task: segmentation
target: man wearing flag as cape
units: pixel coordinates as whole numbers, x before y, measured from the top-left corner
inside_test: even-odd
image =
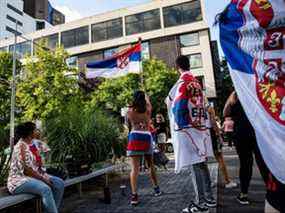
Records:
[[[285,102],[285,0],[233,0],[219,16],[218,20],[220,28],[220,38],[222,47],[231,69],[230,72],[238,97],[249,120],[254,128],[259,149],[267,168],[259,167],[262,173],[267,173],[264,178],[267,186],[267,193],[266,198],[270,205],[281,212],[285,212],[285,204],[284,200],[285,194]],[[273,209],[266,212],[276,212]]]
[[[196,194],[196,198],[187,208],[183,209],[183,212],[208,212],[208,207],[216,207],[216,202],[213,197],[209,172],[206,162],[207,156],[213,156],[211,141],[209,132],[206,127],[206,121],[207,117],[206,112],[203,93],[201,86],[198,80],[191,74],[189,60],[187,56],[179,56],[176,61],[180,77],[176,84],[172,88],[166,100],[170,122],[171,133],[175,157],[175,170],[178,172],[187,167],[191,167],[193,183]]]

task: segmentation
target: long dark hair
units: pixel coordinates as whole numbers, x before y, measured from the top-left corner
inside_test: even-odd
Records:
[[[136,112],[141,113],[145,113],[146,111],[146,104],[145,93],[142,91],[136,91],[133,96],[133,100],[131,108],[132,107]]]

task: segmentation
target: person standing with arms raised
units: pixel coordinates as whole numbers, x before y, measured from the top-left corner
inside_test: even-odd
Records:
[[[139,203],[137,191],[137,179],[139,174],[140,160],[143,156],[144,157],[148,165],[150,172],[150,176],[152,183],[154,187],[154,195],[157,196],[161,195],[161,192],[158,183],[153,162],[153,141],[151,133],[149,130],[149,127],[151,119],[151,115],[152,107],[148,97],[147,97],[143,91],[137,91],[134,93],[132,105],[129,108],[127,115],[127,119],[130,131],[128,138],[127,152],[127,156],[131,158],[131,170],[130,177],[132,194],[131,201],[131,205],[136,205]]]

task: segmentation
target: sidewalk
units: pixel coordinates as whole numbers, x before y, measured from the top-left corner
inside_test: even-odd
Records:
[[[261,177],[258,169],[255,163],[254,165],[253,174],[249,190],[249,197],[251,204],[247,206],[243,206],[236,201],[236,196],[240,193],[239,187],[234,189],[224,189],[224,180],[220,170],[219,173],[218,197],[218,204],[217,212],[220,213],[262,213],[264,210],[265,188],[264,183]],[[237,156],[235,150],[231,150],[227,147],[225,147],[224,154],[225,161],[230,175],[230,177],[234,178],[234,181],[239,182],[239,177],[238,179],[239,171],[239,161]]]
[[[159,179],[161,189],[164,193],[159,197],[154,197],[152,188],[147,174],[142,173],[139,178],[139,194],[140,204],[136,207],[129,206],[129,198],[130,190],[128,173],[123,174],[123,179],[119,178],[118,177],[110,181],[112,194],[112,203],[108,205],[99,201],[98,198],[102,197],[102,191],[94,190],[96,187],[96,181],[95,185],[89,184],[84,187],[83,197],[79,199],[76,195],[69,197],[64,200],[64,206],[63,213],[104,213],[159,213],[163,212],[168,213],[178,213],[189,204],[190,199],[194,192],[191,182],[191,174],[187,171],[182,172],[179,174],[175,174],[173,170],[175,161],[171,160],[168,166],[169,170],[167,171],[160,169],[157,172]],[[217,180],[218,167],[216,162],[214,162],[209,164],[210,173],[213,181]],[[120,188],[120,183],[125,183],[127,186],[126,191],[126,196],[122,195]],[[216,207],[210,211],[212,213],[216,213]],[[217,188],[214,188],[215,196],[217,193]]]

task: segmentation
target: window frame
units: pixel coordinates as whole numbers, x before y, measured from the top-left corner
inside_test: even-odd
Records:
[[[18,23],[16,24],[22,27],[23,25],[23,23],[22,22],[17,20],[17,19],[13,17],[8,14],[6,15],[6,19],[13,22],[14,23]]]
[[[8,3],[7,4],[7,8],[22,16],[23,16],[23,12],[18,9],[12,5]]]
[[[103,41],[111,40],[116,38],[123,37],[123,18],[121,17],[119,18],[113,19],[106,21],[92,24],[91,27],[91,42],[94,43],[98,42]],[[104,37],[103,39],[95,40],[95,36],[93,36],[93,33],[95,26],[99,26],[100,25],[104,25],[100,31],[104,31]],[[120,29],[120,35],[116,36],[108,36],[112,34],[112,29]],[[113,22],[116,22],[114,21],[118,21],[119,24],[113,26]]]
[[[66,49],[80,46],[84,45],[89,44],[89,38],[90,40],[89,33],[89,25],[86,25],[81,27],[68,30],[61,32],[60,41],[60,42]],[[79,42],[80,40],[80,34],[81,36],[83,32],[81,32],[81,30],[83,31],[83,29],[86,30],[87,34],[87,37],[86,42]],[[63,39],[67,34],[70,38],[68,39],[72,38],[73,41],[71,45],[66,46],[65,44],[64,46],[64,39]],[[70,34],[69,36],[68,34],[69,32]]]
[[[23,34],[21,33],[18,31],[17,31],[14,29],[6,25],[6,29],[5,27],[6,31],[7,31],[13,34],[17,34],[15,35],[19,36]]]
[[[125,26],[126,36],[128,36],[140,33],[148,32],[161,29],[162,27],[161,18],[160,20],[160,11],[159,7],[154,9],[142,12],[135,14],[129,15],[125,17]],[[155,21],[158,20],[159,24],[158,22],[159,26],[157,27],[151,28],[146,30],[146,23],[150,22],[151,23]],[[137,32],[133,32],[128,29],[130,25],[134,25],[135,24],[137,25],[139,30]],[[151,17],[144,17],[145,13],[146,15],[148,13],[154,13],[152,14],[153,16]],[[138,20],[129,20],[127,19],[131,19],[131,17],[134,17]],[[156,16],[158,16],[159,18],[157,19],[153,18]]]
[[[163,15],[164,27],[167,28],[172,27],[179,26],[192,23],[199,21],[203,21],[202,10],[201,0],[192,0],[194,1],[185,2],[174,5],[168,6],[162,8]],[[186,10],[185,11],[184,6],[188,4],[193,4],[195,7],[195,3],[199,3],[200,14],[201,16],[201,20],[195,20],[188,22],[183,21],[188,19],[186,18],[185,17],[185,12],[190,10]],[[181,19],[180,23],[175,24],[171,25],[166,24],[168,23],[167,16],[169,12],[167,11],[171,8],[173,8],[175,7],[179,8],[180,16],[181,16],[180,19]],[[198,8],[193,7],[192,10],[196,9]]]
[[[203,68],[204,64],[203,65],[203,60],[202,53],[194,53],[186,55],[188,56],[190,65],[190,69],[196,69]],[[192,67],[191,64],[191,56],[195,56],[196,55],[200,55],[201,57],[201,65],[199,66]]]
[[[199,46],[200,44],[200,35],[199,31],[197,32],[193,32],[179,35],[179,43],[181,48],[183,48],[195,46]],[[190,36],[195,34],[198,35],[198,40],[197,40],[198,42],[194,44],[187,45],[183,45],[181,37],[186,36]]]

